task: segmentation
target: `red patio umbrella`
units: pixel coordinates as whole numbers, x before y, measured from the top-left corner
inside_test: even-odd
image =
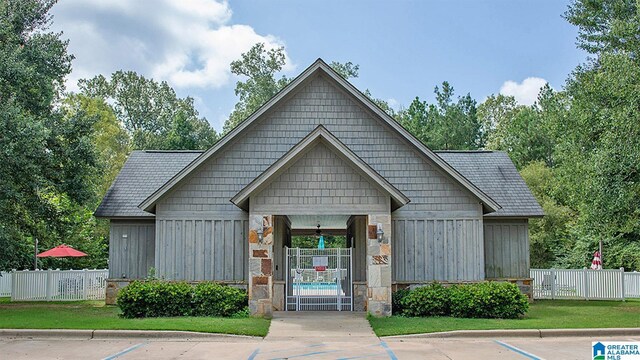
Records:
[[[62,244],[62,245],[56,247],[41,253],[36,256],[39,257],[79,257],[88,256],[88,255],[80,251],[74,249],[66,245]]]

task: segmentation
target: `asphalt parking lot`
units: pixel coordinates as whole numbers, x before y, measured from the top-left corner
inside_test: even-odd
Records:
[[[333,338],[327,338],[320,341],[300,340],[282,340],[270,341],[266,339],[236,338],[229,338],[212,341],[149,340],[139,339],[88,340],[68,339],[0,339],[0,358],[5,359],[255,359],[402,359],[584,359],[591,358],[591,342],[596,340],[601,341],[640,341],[640,337],[605,337],[596,339],[584,337],[564,337],[560,338],[515,338],[493,339],[488,338],[442,339],[379,339],[364,341],[360,338],[343,341]]]

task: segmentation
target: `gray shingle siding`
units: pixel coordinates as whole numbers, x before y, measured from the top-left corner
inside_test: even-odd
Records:
[[[251,198],[253,211],[278,214],[289,212],[300,213],[304,211],[313,212],[325,207],[333,213],[342,213],[347,214],[360,213],[364,210],[375,208],[381,211],[389,209],[388,195],[381,191],[325,145],[320,142],[312,149],[275,179],[257,195]]]
[[[234,142],[216,154],[190,175],[169,194],[157,203],[156,214],[166,211],[233,211],[235,207],[228,200],[283,155],[303,138],[321,124],[388,181],[412,200],[398,211],[455,211],[460,210],[477,211],[478,200],[467,190],[442,173],[437,167],[419,155],[416,150],[380,120],[371,115],[324,76],[316,75],[288,100],[254,124]]]

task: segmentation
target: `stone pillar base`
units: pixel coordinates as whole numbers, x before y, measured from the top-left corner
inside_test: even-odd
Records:
[[[249,304],[249,311],[252,316],[271,318],[273,311],[273,238],[273,216],[269,215],[250,214],[249,219],[249,286],[248,290]]]
[[[367,242],[367,300],[366,309],[371,314],[378,317],[391,316],[392,312],[391,271],[391,216],[388,214],[368,215]],[[379,231],[382,231],[380,241],[378,238]]]
[[[354,307],[353,311],[367,311],[367,298],[368,290],[366,282],[353,282],[353,301]]]
[[[119,291],[130,283],[135,280],[127,279],[106,279],[106,290],[105,305],[117,305],[117,296]]]

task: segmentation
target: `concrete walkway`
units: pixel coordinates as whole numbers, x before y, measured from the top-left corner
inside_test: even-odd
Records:
[[[318,359],[345,359],[362,358],[397,359],[391,349],[375,335],[366,318],[366,313],[362,312],[275,312],[272,320],[269,332],[262,343],[258,346],[249,358],[250,360],[267,359],[288,359],[300,357]]]
[[[265,337],[265,341],[299,340],[306,341],[351,341],[356,340],[374,342],[379,341],[366,318],[366,313],[362,312],[326,312],[275,312],[271,324],[268,335]]]

